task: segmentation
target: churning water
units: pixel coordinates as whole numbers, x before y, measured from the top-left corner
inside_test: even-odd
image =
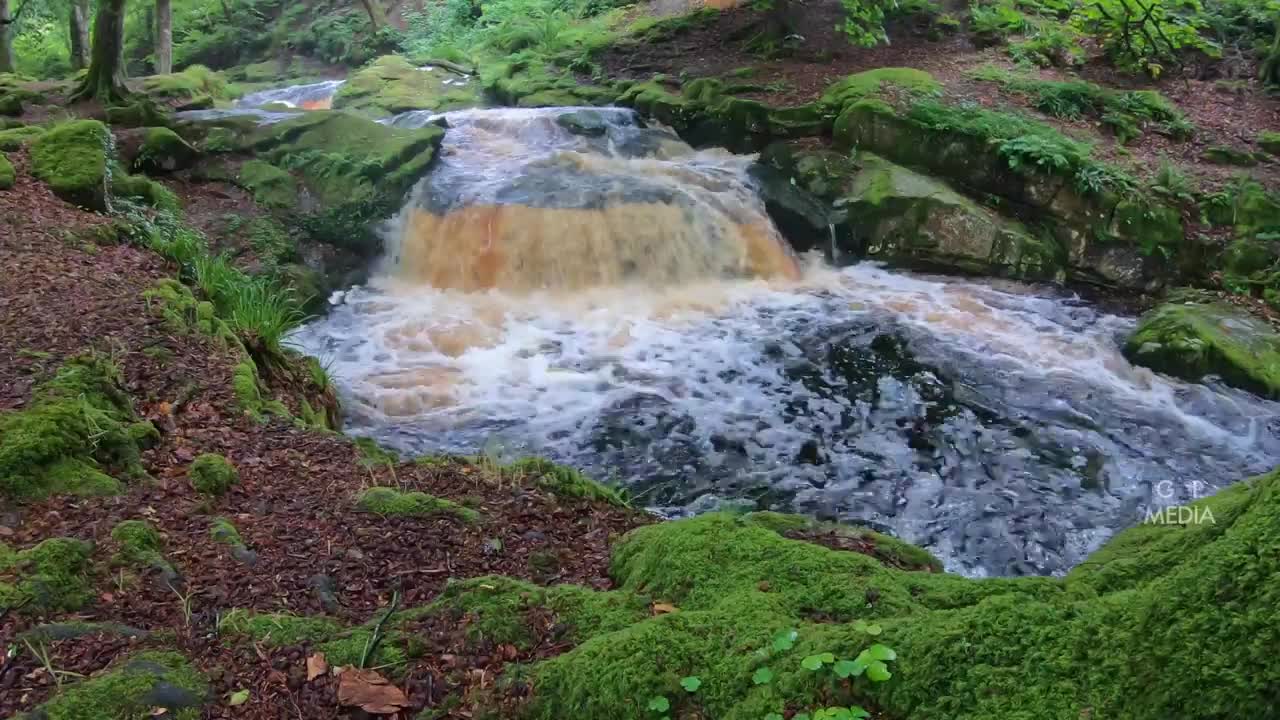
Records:
[[[567,109],[450,112],[442,159],[388,229],[388,260],[372,282],[336,297],[332,312],[296,335],[303,349],[328,361],[343,392],[350,430],[410,452],[541,454],[627,485],[647,505],[672,515],[731,503],[790,510],[869,524],[931,549],[953,570],[975,576],[1065,572],[1117,530],[1140,521],[1148,509],[1182,503],[1280,462],[1280,406],[1223,386],[1180,383],[1129,365],[1117,349],[1132,320],[1106,314],[1054,289],[906,275],[865,263],[839,270],[789,253],[751,190],[746,157],[692,149],[665,131],[643,128],[628,111],[592,111],[561,120]],[[391,120],[401,126],[437,121],[419,112]]]

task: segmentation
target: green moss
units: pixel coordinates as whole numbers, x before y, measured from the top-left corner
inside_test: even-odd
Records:
[[[1257,138],[1257,144],[1267,153],[1271,155],[1280,157],[1280,132],[1263,130],[1265,131],[1260,132]]]
[[[182,110],[202,109],[212,107],[214,99],[224,97],[226,93],[226,82],[222,75],[202,65],[193,65],[180,72],[166,75],[155,75],[144,78],[142,84],[143,90],[148,96],[171,103],[177,102],[176,108]]]
[[[1207,148],[1201,153],[1201,159],[1216,164],[1243,167],[1257,166],[1259,160],[1258,156],[1251,151],[1220,145]]]
[[[13,93],[0,93],[0,115],[17,117],[22,115],[24,110],[23,103],[21,97]]]
[[[216,316],[212,303],[205,301],[197,301],[189,287],[174,279],[168,278],[159,281],[142,294],[151,313],[164,318],[171,331],[182,333],[196,332],[219,340],[225,348],[239,347],[239,341],[224,321]]]
[[[531,483],[560,496],[601,501],[618,507],[628,507],[629,504],[621,491],[588,478],[576,470],[541,458],[527,458],[506,466],[502,471],[522,481]]]
[[[343,628],[339,623],[328,618],[295,616],[283,613],[258,613],[237,609],[230,612],[222,618],[219,628],[223,634],[245,636],[256,642],[268,643],[273,646],[295,645],[307,642],[318,642],[332,638],[341,632]]]
[[[138,568],[157,568],[172,571],[163,554],[163,542],[159,533],[150,523],[140,520],[129,520],[118,523],[113,529],[111,535],[120,548],[113,560],[113,564]]]
[[[95,120],[77,120],[59,124],[35,139],[31,146],[32,173],[46,183],[62,199],[95,210],[107,210],[108,161],[111,145],[111,137],[105,125]]]
[[[113,195],[136,199],[150,206],[161,210],[176,211],[181,207],[176,195],[161,183],[141,175],[130,175],[122,173],[112,173],[110,186]]]
[[[257,366],[251,357],[247,356],[233,368],[232,381],[233,391],[240,410],[250,417],[260,422],[265,421],[267,415],[275,415],[285,418],[291,417],[287,409],[280,401],[264,399],[262,393]]]
[[[480,105],[479,84],[472,78],[465,78],[440,67],[429,70],[421,70],[401,56],[383,56],[351,75],[333,97],[333,108],[355,111],[375,119],[413,110],[445,111]],[[466,85],[455,84],[466,80]]]
[[[1263,320],[1251,317],[1244,311],[1223,303],[1173,303],[1160,306],[1143,316],[1137,328],[1126,344],[1125,353],[1133,363],[1197,382],[1205,374],[1218,374],[1228,383],[1271,397],[1280,397],[1280,335]]]
[[[166,127],[152,127],[145,129],[137,157],[134,162],[134,168],[148,173],[163,172],[170,172],[190,167],[195,161],[199,152],[176,133]]]
[[[168,113],[166,108],[159,105],[148,97],[136,96],[127,104],[109,107],[105,110],[107,121],[114,127],[133,128],[140,127],[167,127],[173,125],[173,119]]]
[[[837,114],[850,104],[858,101],[877,97],[886,86],[917,94],[934,94],[940,91],[941,87],[929,73],[917,69],[888,67],[869,70],[851,75],[831,85],[823,94],[821,104],[830,112]]]
[[[199,456],[193,461],[188,470],[188,475],[195,489],[202,494],[218,497],[224,494],[239,481],[238,471],[223,455],[207,453]]]
[[[68,686],[39,708],[36,716],[53,720],[84,720],[88,718],[111,718],[115,720],[146,720],[162,713],[164,717],[179,720],[197,720],[209,692],[205,677],[191,666],[180,654],[173,652],[150,651],[137,653],[105,672]]]
[[[45,133],[44,128],[36,126],[24,126],[0,131],[0,151],[13,151],[21,148]]]
[[[228,519],[223,517],[217,517],[212,520],[210,528],[210,537],[217,542],[234,547],[245,547],[236,526]]]
[[[429,495],[421,492],[402,492],[393,488],[383,487],[374,487],[362,492],[357,504],[362,510],[388,516],[410,516],[415,517],[441,514],[453,516],[465,523],[470,524],[479,522],[481,516],[475,511],[448,500]]]
[[[400,458],[396,452],[380,445],[372,438],[364,437],[356,437],[353,442],[359,454],[361,466],[370,467],[376,467],[399,464]]]
[[[21,608],[28,612],[73,611],[80,609],[93,598],[89,576],[90,558],[93,548],[90,543],[70,538],[50,538],[29,549],[15,553],[0,544],[0,609],[7,610]]]
[[[37,498],[53,493],[98,495],[118,492],[119,483],[104,473],[102,467],[110,468],[127,477],[142,476],[139,441],[131,431],[134,418],[130,401],[120,388],[119,368],[101,357],[86,357],[68,362],[52,378],[37,389],[28,407],[23,410],[0,413],[0,493],[10,497]]]
[[[298,203],[297,184],[290,173],[262,160],[250,160],[241,165],[236,180],[239,185],[252,193],[256,202],[265,207],[283,209],[296,207]]]
[[[0,152],[0,190],[7,190],[13,187],[16,179],[16,175],[14,167],[4,154]]]

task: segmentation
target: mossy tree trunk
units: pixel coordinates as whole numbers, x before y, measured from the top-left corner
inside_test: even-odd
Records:
[[[156,16],[156,44],[155,53],[157,74],[168,74],[172,72],[172,17],[171,0],[156,0],[155,10]]]
[[[104,104],[124,99],[129,93],[124,83],[123,48],[124,19],[126,0],[100,0],[93,33],[91,59],[88,73],[79,89],[72,95],[72,100],[96,99]]]
[[[88,0],[73,0],[69,12],[69,32],[70,60],[72,68],[77,71],[86,68],[89,63],[89,39],[88,22],[90,11]]]
[[[14,20],[11,14],[8,0],[0,0],[0,72],[15,72],[15,62],[12,42],[15,32],[13,26]]]
[[[371,23],[375,32],[386,26],[387,22],[385,11],[382,6],[380,0],[361,0],[370,18]]]

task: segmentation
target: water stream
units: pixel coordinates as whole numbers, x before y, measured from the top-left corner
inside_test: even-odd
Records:
[[[1280,462],[1280,405],[1216,384],[1183,384],[1130,365],[1117,350],[1134,320],[1104,313],[1059,289],[902,274],[869,263],[834,269],[818,258],[794,257],[769,221],[746,176],[751,158],[690,148],[663,129],[644,128],[628,110],[591,111],[565,123],[566,109],[496,109],[451,112],[441,160],[388,227],[388,258],[370,283],[335,296],[332,311],[295,335],[298,345],[327,362],[342,390],[350,430],[409,452],[540,454],[627,485],[645,506],[673,515],[729,505],[792,510],[869,524],[931,549],[953,570],[975,576],[1061,573],[1151,509],[1188,501]],[[390,122],[409,127],[439,120],[426,113],[409,113]]]

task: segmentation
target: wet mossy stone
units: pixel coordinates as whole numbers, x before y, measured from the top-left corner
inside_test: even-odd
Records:
[[[193,461],[188,470],[188,475],[193,485],[198,492],[209,496],[218,497],[224,494],[239,481],[238,471],[224,456],[213,453],[206,453],[199,456]]]
[[[37,126],[21,126],[0,131],[0,151],[12,151],[17,150],[28,144],[36,138],[44,134],[45,129]]]
[[[6,155],[0,152],[0,190],[7,190],[13,187],[16,180],[16,171]]]
[[[180,203],[176,195],[161,183],[142,175],[130,175],[122,172],[112,172],[110,186],[112,195],[117,197],[132,198],[154,208],[162,210],[175,211],[180,208]]]
[[[62,199],[89,209],[103,211],[107,210],[107,193],[108,167],[111,145],[111,136],[105,125],[95,120],[77,120],[61,123],[35,139],[30,148],[32,173],[47,184]]]
[[[0,543],[0,610],[21,609],[25,612],[76,611],[93,599],[89,577],[93,547],[90,543],[70,538],[50,538],[27,550],[14,552]]]
[[[382,56],[348,77],[333,97],[333,109],[346,109],[376,119],[414,110],[446,111],[481,105],[480,84],[475,77],[458,73],[438,65],[429,65],[419,68],[400,56]]]
[[[263,207],[275,209],[297,208],[298,202],[297,182],[290,173],[267,162],[255,159],[247,161],[241,165],[236,177],[236,184],[252,193],[256,202]]]
[[[51,699],[29,714],[27,720],[86,720],[90,718],[142,720],[159,716],[176,720],[197,720],[210,692],[206,678],[179,653],[167,651],[147,651],[134,654],[105,672],[76,683],[67,685]]]
[[[589,110],[577,110],[556,116],[556,123],[571,134],[588,137],[601,137],[608,133],[609,124],[600,112]]]
[[[851,252],[907,263],[918,263],[954,271],[1018,277],[1052,278],[1059,270],[1061,253],[1051,241],[1039,239],[1018,223],[1000,217],[957,192],[943,181],[920,174],[864,152],[858,159],[861,169],[852,180],[849,192],[836,203],[845,213],[854,238],[866,241],[864,246],[846,248]]]
[[[362,492],[357,503],[360,509],[380,515],[395,516],[422,517],[432,515],[449,515],[471,525],[480,521],[480,515],[475,511],[448,500],[417,491],[404,492],[388,487],[374,487]]]
[[[68,362],[50,379],[37,388],[30,403],[23,410],[0,412],[0,495],[15,498],[39,498],[56,493],[87,495],[115,494],[121,490],[120,482],[106,473],[109,469],[124,478],[144,475],[140,462],[140,446],[150,437],[142,428],[154,429],[150,424],[137,422],[129,398],[121,388],[119,368],[102,357],[86,356]]]
[[[1171,302],[1160,306],[1144,315],[1125,346],[1125,355],[1136,364],[1194,382],[1209,374],[1219,375],[1226,383],[1272,398],[1280,398],[1280,334],[1268,323],[1235,306],[1219,302]]]
[[[251,143],[263,159],[294,172],[314,203],[297,211],[298,220],[313,238],[353,252],[361,256],[372,256],[381,251],[381,242],[370,225],[387,218],[399,209],[407,192],[425,174],[443,139],[444,129],[433,125],[417,129],[395,128],[341,111],[315,111],[258,129]]]
[[[134,170],[150,173],[167,173],[192,167],[198,156],[198,151],[171,129],[164,127],[145,128],[139,151],[133,163]]]

